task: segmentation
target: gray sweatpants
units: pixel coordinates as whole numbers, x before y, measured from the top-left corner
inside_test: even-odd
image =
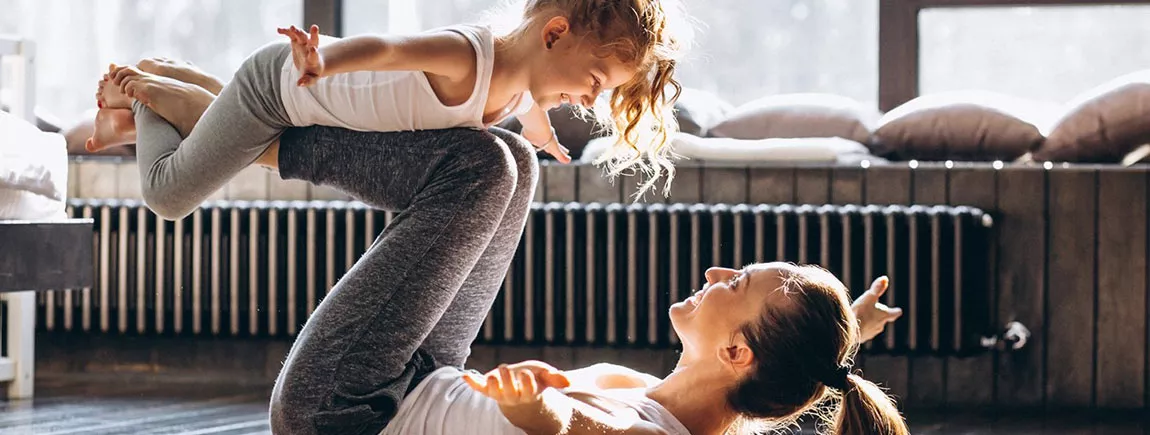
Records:
[[[532,148],[522,137],[504,130],[481,131],[466,129],[392,133],[365,133],[324,126],[288,130],[281,139],[279,155],[280,176],[335,187],[375,207],[400,211],[389,226],[324,299],[302,329],[290,351],[274,387],[271,404],[271,426],[276,434],[377,434],[394,415],[401,400],[421,377],[444,365],[462,367],[505,276],[522,235],[538,176],[538,164]]]
[[[166,121],[142,105],[135,105],[138,156],[145,200],[161,216],[173,219],[189,214],[209,195],[257,158],[278,135],[280,139],[279,163],[281,177],[335,187],[376,208],[400,212],[374,243],[335,285],[306,322],[288,354],[272,392],[269,423],[276,434],[376,434],[392,419],[403,396],[425,375],[444,365],[462,367],[505,276],[523,231],[538,176],[538,164],[531,146],[521,137],[504,130],[457,129],[410,132],[375,133],[325,127],[290,128],[279,95],[280,66],[289,53],[287,44],[272,44],[261,49],[248,59],[184,141]]]
[[[243,62],[232,81],[228,83],[203,115],[187,138],[182,139],[176,129],[164,119],[137,101],[132,104],[137,131],[137,156],[143,199],[150,209],[163,218],[175,220],[190,214],[206,199],[259,157],[284,130],[292,126],[282,103],[280,82],[282,67],[290,53],[290,44],[274,42],[259,49]]]

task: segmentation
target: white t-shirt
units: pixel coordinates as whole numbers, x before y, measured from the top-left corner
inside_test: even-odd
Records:
[[[426,377],[402,402],[396,415],[380,435],[407,435],[412,434],[435,435],[479,434],[492,435],[524,435],[523,431],[511,424],[503,415],[496,402],[471,388],[463,380],[461,370],[451,367],[446,367],[437,370]],[[673,435],[690,435],[686,428],[668,411],[658,403],[646,397],[644,388],[629,389],[611,389],[596,391],[594,395],[611,400],[636,412],[640,418],[659,426]],[[564,394],[554,389],[547,389],[543,394]]]
[[[324,77],[309,87],[296,86],[300,75],[289,55],[282,67],[281,90],[284,107],[291,123],[296,126],[321,125],[363,131],[390,132],[468,127],[481,129],[497,123],[508,117],[522,115],[532,107],[533,99],[527,91],[521,93],[494,122],[483,124],[484,111],[488,98],[494,59],[494,38],[489,26],[461,25],[438,29],[457,32],[468,39],[477,53],[477,81],[473,92],[466,102],[453,106],[444,105],[435,94],[424,72],[420,71],[360,71]]]

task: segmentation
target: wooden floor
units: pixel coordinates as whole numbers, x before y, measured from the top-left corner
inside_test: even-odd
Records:
[[[149,379],[129,379],[113,380],[86,375],[40,378],[37,382],[37,397],[30,401],[0,401],[0,434],[25,434],[48,435],[79,434],[203,434],[240,435],[269,433],[266,410],[270,387],[266,385],[211,384]],[[1150,425],[1135,418],[1111,417],[1102,422],[1081,418],[1054,419],[1003,415],[996,418],[969,415],[951,416],[913,412],[909,417],[914,434],[943,435],[1036,435],[1137,434],[1150,433]]]
[[[206,385],[187,382],[155,381],[128,379],[113,381],[85,378],[38,378],[36,385],[36,397],[30,401],[0,401],[0,433],[7,435],[28,434],[42,435],[87,434],[111,435],[116,434],[205,434],[234,435],[271,433],[267,421],[267,403],[270,387],[215,384]]]

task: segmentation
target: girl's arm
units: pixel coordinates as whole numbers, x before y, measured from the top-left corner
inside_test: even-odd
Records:
[[[318,26],[312,26],[309,34],[294,27],[278,31],[290,38],[293,49],[293,59],[302,76],[312,82],[320,78],[337,74],[358,71],[373,71],[392,70],[421,71],[459,81],[465,80],[476,69],[476,54],[470,42],[460,34],[449,31],[411,35],[362,35],[339,39],[321,47]]]
[[[559,143],[554,131],[547,112],[536,104],[532,104],[531,110],[518,118],[523,127],[522,134],[536,149],[544,151],[556,158],[560,162],[565,164],[571,161],[568,150]]]

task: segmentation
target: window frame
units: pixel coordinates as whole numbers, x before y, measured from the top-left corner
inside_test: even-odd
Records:
[[[938,8],[977,8],[1031,6],[1101,6],[1150,4],[1150,0],[1110,0],[1098,1],[1076,0],[881,0],[878,25],[879,35],[879,110],[887,112],[918,96],[920,81],[919,13],[925,9]]]
[[[878,23],[878,102],[880,111],[889,111],[919,95],[919,13],[929,8],[970,8],[1036,6],[1100,6],[1150,4],[1150,0],[1106,0],[1100,1],[1078,0],[880,0]],[[318,24],[324,33],[339,37],[343,32],[343,0],[303,0],[305,25]]]

